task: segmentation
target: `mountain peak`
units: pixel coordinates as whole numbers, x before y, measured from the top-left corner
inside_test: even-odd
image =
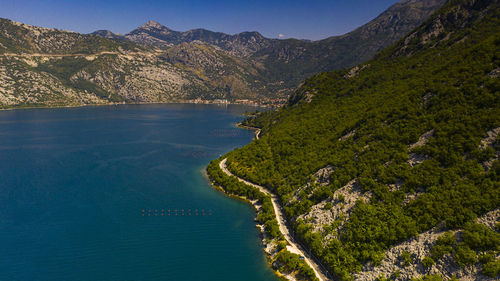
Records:
[[[165,27],[159,23],[158,22],[153,20],[150,20],[148,21],[140,27],[145,28],[155,28],[160,29]]]
[[[125,39],[124,36],[118,33],[114,33],[108,30],[98,30],[96,31],[91,33],[91,35],[94,35],[106,38],[113,39]]]

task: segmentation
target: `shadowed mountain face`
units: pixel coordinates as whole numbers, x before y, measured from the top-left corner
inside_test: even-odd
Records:
[[[312,42],[291,39],[274,41],[269,47],[264,48],[253,54],[253,58],[266,65],[266,76],[280,78],[289,86],[296,85],[306,78],[318,72],[339,69],[353,66],[371,59],[380,50],[394,43],[423,22],[435,11],[444,4],[447,0],[405,0],[394,5],[370,22],[347,34],[340,36],[334,36],[323,40]]]
[[[201,43],[216,46],[232,55],[248,58],[262,63],[266,69],[261,73],[272,82],[280,82],[283,87],[294,87],[304,79],[315,73],[352,66],[370,59],[380,50],[394,43],[424,21],[435,11],[444,4],[447,0],[405,0],[395,4],[376,18],[368,23],[345,35],[329,37],[323,40],[314,41],[291,39],[281,40],[265,38],[257,32],[245,32],[233,35],[201,29],[197,29],[184,32],[174,31],[154,21],[150,21],[126,35],[126,38],[138,43],[153,45],[161,48],[165,48],[182,43]]]
[[[201,29],[180,32],[171,30],[154,21],[150,21],[126,35],[115,34],[106,30],[100,30],[90,34],[84,34],[32,26],[0,18],[0,69],[0,106],[5,107],[19,106],[74,105],[116,102],[160,102],[189,100],[200,98],[204,100],[224,99],[230,101],[246,99],[267,103],[284,102],[302,80],[317,72],[345,67],[368,60],[380,49],[392,43],[420,24],[446,0],[405,0],[393,6],[374,20],[350,33],[318,41],[269,39],[256,32],[245,32],[233,35]],[[17,71],[26,77],[20,80],[16,75]]]
[[[92,33],[91,34],[91,35],[95,35],[106,38],[111,39],[126,40],[126,37],[122,35],[118,34],[116,34],[108,30],[99,30]]]

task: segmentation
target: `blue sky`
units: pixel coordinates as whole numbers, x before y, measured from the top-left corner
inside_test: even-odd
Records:
[[[148,20],[155,20],[172,29],[182,31],[197,28],[201,28],[233,34],[244,31],[257,31],[270,38],[276,38],[282,33],[286,39],[290,37],[315,40],[346,33],[367,22],[374,18],[398,0],[304,0],[300,1],[292,0],[287,1],[265,0],[244,1],[232,0],[164,0],[107,0],[0,0],[0,17],[7,18],[38,26],[50,27],[87,33],[100,29],[108,29],[117,33],[126,33],[141,25]]]

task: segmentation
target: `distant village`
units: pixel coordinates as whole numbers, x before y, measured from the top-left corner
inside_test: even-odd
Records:
[[[233,101],[225,99],[204,100],[200,98],[185,101],[188,103],[203,104],[241,104],[253,106],[266,107],[274,108],[283,106],[287,102],[288,98],[286,97],[281,97],[279,98],[264,98],[258,101],[247,99],[237,99]]]

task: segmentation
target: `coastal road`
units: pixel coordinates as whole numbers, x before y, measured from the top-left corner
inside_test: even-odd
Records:
[[[245,129],[254,131],[255,133],[254,137],[257,141],[259,139],[261,131],[261,129],[253,127],[246,126],[241,124],[242,123],[237,123],[236,126],[237,127]]]
[[[222,171],[229,176],[235,176],[239,181],[251,186],[257,188],[262,192],[271,197],[272,201],[273,208],[277,218],[279,228],[289,245],[287,248],[290,252],[295,253],[299,255],[304,257],[304,261],[312,268],[317,278],[321,281],[329,280],[326,276],[321,270],[321,268],[307,253],[293,238],[290,234],[290,230],[288,226],[285,222],[286,221],[283,213],[283,209],[276,195],[270,192],[267,188],[250,182],[236,176],[230,172],[227,168],[226,163],[227,157],[220,162],[219,166]],[[257,136],[258,139],[258,133]]]

